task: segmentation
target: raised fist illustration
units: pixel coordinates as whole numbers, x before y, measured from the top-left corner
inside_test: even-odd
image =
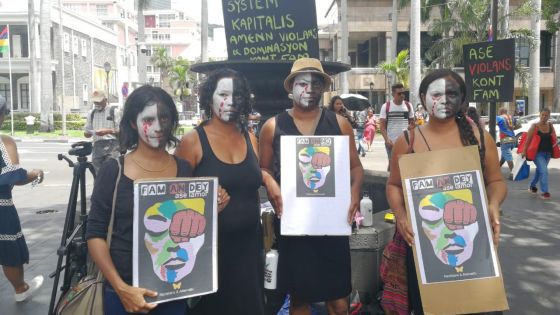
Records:
[[[446,203],[444,209],[444,213],[443,218],[446,225],[450,230],[454,230],[463,229],[467,225],[471,224],[477,221],[477,215],[476,208],[471,204],[465,201],[461,200],[454,200]]]
[[[191,238],[196,237],[204,233],[206,222],[205,217],[198,212],[188,209],[178,211],[173,215],[169,229],[171,238],[175,243],[188,242]]]

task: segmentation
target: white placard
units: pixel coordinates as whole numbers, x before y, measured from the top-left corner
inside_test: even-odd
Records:
[[[283,213],[281,221],[281,235],[351,235],[351,227],[347,221],[348,210],[351,198],[350,182],[349,143],[348,136],[281,136],[281,190],[283,202]]]

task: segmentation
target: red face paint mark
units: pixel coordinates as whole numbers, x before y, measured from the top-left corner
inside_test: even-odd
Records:
[[[145,136],[147,137],[148,135],[148,130],[150,126],[151,128],[152,123],[147,121],[143,121],[143,131]]]

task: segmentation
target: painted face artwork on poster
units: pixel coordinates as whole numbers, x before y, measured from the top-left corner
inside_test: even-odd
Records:
[[[423,284],[479,279],[499,276],[499,270],[497,260],[492,246],[491,231],[484,194],[481,188],[484,184],[481,180],[480,171],[467,171],[469,172],[452,173],[426,177],[410,178],[405,180],[405,186],[413,229],[417,239],[414,244],[417,254],[421,278]]]
[[[134,183],[134,191],[133,260],[133,285],[146,288],[158,292],[158,296],[148,301],[158,303],[217,291],[216,238],[216,204],[217,178],[176,178],[158,180],[141,180]]]
[[[348,206],[350,202],[350,180],[349,141],[348,136],[282,136],[280,140],[281,164],[281,191],[284,211],[281,222],[281,235],[351,235],[351,226],[347,223]]]
[[[333,137],[299,137],[296,141],[297,162],[298,166],[296,176],[297,197],[335,197],[335,176],[334,141]]]

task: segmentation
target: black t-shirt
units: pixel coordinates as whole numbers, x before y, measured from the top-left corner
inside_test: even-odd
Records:
[[[110,251],[112,259],[118,273],[125,282],[130,285],[132,284],[132,252],[133,230],[133,181],[122,173],[118,187],[115,211],[115,216]],[[111,213],[113,196],[116,180],[118,173],[118,165],[116,160],[112,159],[103,164],[98,173],[91,198],[91,207],[88,218],[86,233],[86,239],[99,238],[106,239]],[[177,164],[177,177],[188,177],[192,176],[192,169],[190,165],[187,161],[174,157]]]

